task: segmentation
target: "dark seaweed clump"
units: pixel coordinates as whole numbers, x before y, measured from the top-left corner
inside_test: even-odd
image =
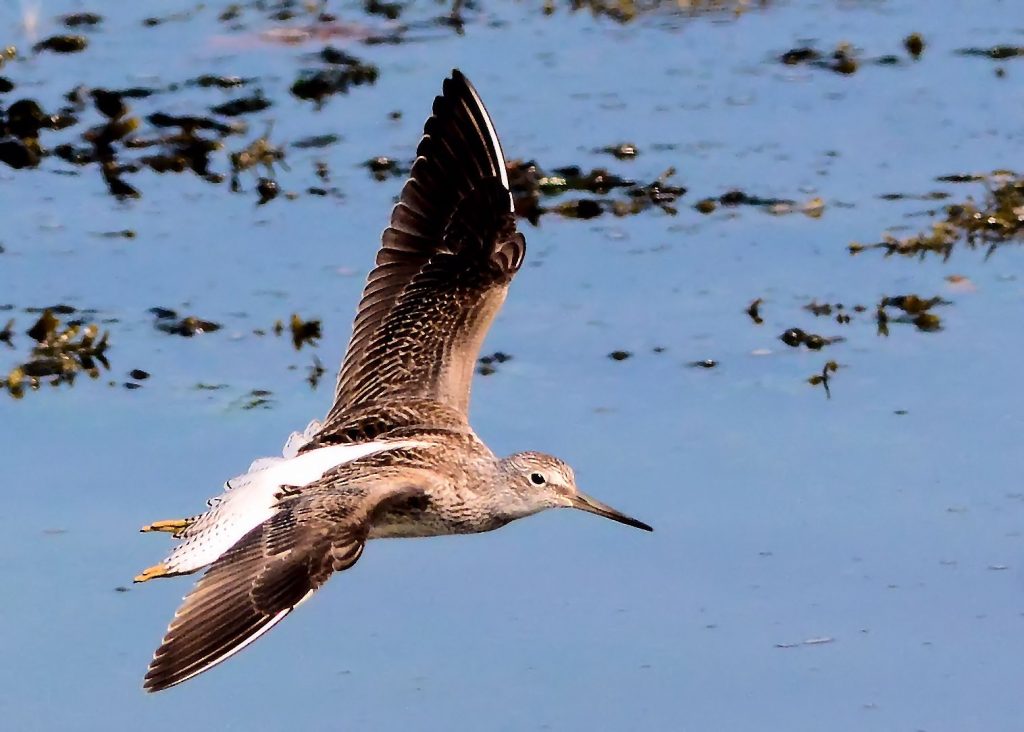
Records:
[[[812,46],[795,47],[781,54],[777,59],[782,63],[789,66],[804,65],[833,72],[840,75],[853,75],[864,65],[891,66],[900,65],[904,60],[893,54],[886,54],[875,57],[863,57],[857,48],[846,42],[841,42],[831,51],[824,51]],[[915,33],[904,39],[904,48],[913,59],[918,59],[924,48],[923,37]]]
[[[760,313],[760,307],[763,302],[763,298],[756,298],[751,302],[746,311],[747,314],[755,324],[759,325],[763,324],[764,321]]]
[[[489,355],[485,355],[479,358],[476,372],[483,376],[491,375],[497,372],[497,367],[502,364],[512,359],[511,355],[501,351],[497,351]]]
[[[262,112],[272,104],[261,89],[210,107],[211,115],[170,113],[162,111],[136,116],[130,101],[189,86],[229,89],[244,86],[254,80],[228,75],[205,74],[182,84],[171,84],[162,89],[140,87],[113,89],[76,87],[65,95],[68,104],[55,111],[45,110],[36,100],[25,98],[0,106],[0,162],[17,169],[38,167],[45,157],[52,155],[76,167],[92,167],[100,173],[111,195],[121,199],[139,198],[142,194],[130,180],[135,173],[147,168],[158,173],[192,172],[210,183],[221,184],[226,176],[217,170],[214,155],[223,149],[227,137],[243,132],[247,126],[230,118]],[[295,94],[320,101],[325,95],[346,91],[351,86],[374,82],[378,69],[342,51],[327,47],[316,56],[323,66],[293,85]],[[273,171],[275,162],[284,166],[284,149],[269,142],[269,132],[230,155],[231,186],[234,191],[241,190],[239,173],[259,167],[268,171],[256,180],[255,190],[263,204],[282,194]],[[92,105],[105,121],[82,132],[78,140],[64,141],[51,147],[44,142],[48,131],[64,130],[77,124],[79,115]],[[94,25],[101,20],[86,13],[67,17],[69,25]],[[323,145],[340,139],[332,135],[304,141],[307,145]],[[327,195],[337,190],[318,186],[308,189],[311,195]],[[0,93],[14,89],[14,83],[0,76]],[[17,54],[13,48],[0,53],[0,66]],[[56,45],[54,39],[46,39],[46,49]],[[223,153],[217,156],[223,167]],[[170,20],[171,16],[153,22]]]
[[[631,143],[621,143],[616,145],[608,146],[601,148],[598,152],[609,154],[621,160],[635,159],[639,154],[639,150],[635,144]]]
[[[222,182],[223,176],[211,170],[210,155],[222,146],[221,139],[236,131],[236,127],[205,117],[180,116],[157,112],[145,118],[156,132],[140,136],[141,121],[131,114],[127,99],[148,95],[148,90],[75,89],[66,95],[70,105],[48,115],[35,100],[21,99],[9,106],[0,131],[0,160],[14,168],[36,167],[45,155],[51,154],[75,166],[96,165],[111,194],[119,198],[138,198],[140,192],[125,180],[125,176],[147,167],[158,173],[191,171],[212,183]],[[40,144],[41,131],[64,129],[77,123],[77,115],[85,106],[89,100],[107,121],[82,132],[81,144],[61,143],[48,152]],[[143,151],[141,155],[130,157],[125,153]],[[213,132],[213,138],[200,132]]]
[[[1024,46],[1002,45],[998,45],[987,48],[977,47],[962,48],[957,51],[960,55],[980,57],[988,58],[994,60],[1004,60],[1016,57],[1020,57],[1024,56]]]
[[[51,36],[35,44],[32,49],[36,52],[47,51],[64,54],[79,52],[85,50],[88,45],[88,41],[84,36],[69,34]]]
[[[919,330],[925,332],[935,332],[942,329],[941,317],[931,311],[935,306],[952,304],[938,296],[930,298],[923,298],[915,294],[892,297],[883,297],[876,309],[877,333],[882,336],[889,336],[889,326],[891,322],[912,324]],[[894,308],[903,312],[895,317],[890,315],[888,308]]]
[[[806,380],[811,386],[822,386],[825,392],[827,399],[831,399],[831,391],[830,387],[831,375],[838,371],[839,366],[836,361],[830,360],[824,366],[819,374],[813,375]]]
[[[986,189],[981,201],[970,198],[961,203],[944,206],[944,219],[931,224],[931,229],[907,237],[899,238],[886,233],[880,242],[869,244],[854,242],[848,246],[852,255],[871,249],[882,249],[888,257],[894,254],[905,256],[924,257],[931,253],[948,259],[957,243],[962,243],[972,249],[986,247],[986,259],[1000,246],[1024,240],[1024,177],[1008,172],[997,172],[987,176],[965,175],[945,176],[939,179],[944,182],[985,182]]]
[[[271,143],[269,137],[272,129],[268,126],[266,133],[252,141],[245,148],[230,154],[231,175],[230,188],[234,193],[241,190],[240,173],[262,167],[266,172],[266,176],[259,177],[257,183],[258,202],[262,204],[276,197],[279,191],[276,182],[275,163],[288,170],[284,148]]]
[[[54,312],[49,308],[44,310],[33,326],[25,332],[33,342],[28,359],[10,370],[5,378],[0,379],[0,387],[5,388],[12,397],[21,398],[27,389],[36,390],[45,382],[55,386],[65,383],[72,384],[79,373],[85,373],[95,380],[100,374],[100,366],[109,369],[106,353],[109,346],[109,334],[105,332],[101,334],[98,326],[94,324],[84,325],[71,323],[63,327]],[[14,321],[10,320],[0,334],[0,340],[13,347]]]
[[[72,110],[66,108],[54,114],[47,114],[34,99],[20,99],[8,106],[5,113],[0,119],[0,160],[13,168],[18,169],[37,166],[45,152],[38,141],[42,130],[60,130],[75,124],[77,119]]]
[[[668,182],[676,171],[670,167],[657,180],[645,185],[616,175],[603,168],[597,168],[587,171],[577,166],[556,167],[548,174],[534,162],[514,160],[508,163],[508,176],[517,214],[535,224],[542,215],[551,213],[568,218],[589,219],[608,213],[618,216],[632,215],[656,207],[673,216],[677,211],[673,203],[687,191],[684,187],[673,185]],[[549,205],[542,205],[540,200],[562,196],[573,192],[592,194],[585,197],[575,197]],[[622,192],[618,197],[607,195],[616,191]]]
[[[512,160],[507,163],[508,177],[517,215],[536,225],[542,215],[551,214],[574,219],[592,219],[607,213],[617,216],[633,215],[656,207],[674,216],[678,212],[673,203],[686,193],[686,188],[670,184],[669,180],[675,173],[675,168],[669,168],[653,182],[644,184],[619,176],[603,168],[594,168],[588,171],[578,166],[559,167],[546,172],[533,161]],[[412,165],[381,156],[366,161],[364,165],[377,181],[407,177]],[[541,201],[569,196],[574,193],[583,193],[588,195],[570,197],[547,205]]]
[[[160,307],[154,307],[148,311],[156,317],[155,327],[160,331],[168,334],[189,337],[219,330],[222,326],[217,323],[192,316],[179,317],[176,311]]]
[[[257,90],[249,96],[242,97],[211,107],[211,112],[219,115],[232,117],[259,112],[269,108],[272,104],[270,100],[266,99],[261,90]]]
[[[301,99],[314,101],[319,105],[328,97],[334,94],[347,93],[351,87],[367,84],[374,85],[379,75],[379,70],[375,65],[367,63],[349,54],[329,46],[321,51],[317,58],[325,65],[318,68],[302,70],[291,88],[292,94]]]
[[[786,330],[779,338],[787,345],[795,348],[802,345],[812,350],[820,350],[825,346],[845,340],[843,337],[826,337],[816,334],[808,333],[799,328],[794,327]]]
[[[88,12],[76,12],[64,16],[60,19],[64,25],[70,28],[76,28],[81,27],[90,28],[99,25],[103,20],[102,16],[96,13]]]
[[[818,303],[816,299],[802,307],[811,313],[816,317],[831,317],[834,313],[837,324],[849,324],[852,318],[847,307],[841,303]],[[861,313],[867,310],[866,306],[860,305],[856,305],[851,309],[857,313]]]
[[[404,178],[408,176],[410,171],[410,166],[403,165],[391,158],[384,156],[379,156],[370,159],[364,162],[362,166],[366,167],[377,181],[383,181],[393,177]]]
[[[627,24],[641,17],[657,13],[676,15],[717,14],[727,13],[731,16],[737,16],[750,10],[766,8],[771,0],[649,0],[645,2],[636,2],[625,0],[565,0],[564,4],[572,13],[586,11],[594,16],[606,18],[622,24]],[[544,6],[545,14],[550,15],[555,13],[557,5],[553,0],[549,0]]]
[[[820,218],[825,208],[825,201],[819,197],[815,197],[803,203],[788,199],[782,199],[771,197],[764,197],[747,193],[739,189],[735,189],[726,192],[717,197],[709,197],[701,199],[694,204],[694,209],[703,214],[711,214],[719,208],[735,208],[743,206],[755,207],[773,215],[786,215],[799,212],[811,218]]]
[[[257,409],[269,409],[273,406],[272,393],[270,390],[260,389],[254,389],[235,400],[231,405],[232,408],[237,408],[246,411]]]
[[[306,321],[293,312],[289,322],[289,329],[293,345],[296,351],[300,350],[305,345],[316,346],[318,341],[322,336],[321,320],[317,319]],[[274,333],[279,336],[284,333],[285,327],[279,319],[274,326]]]

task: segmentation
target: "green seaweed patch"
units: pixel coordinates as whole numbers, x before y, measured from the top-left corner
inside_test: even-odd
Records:
[[[27,390],[38,390],[42,384],[47,383],[56,386],[64,383],[73,384],[79,373],[85,373],[94,379],[99,377],[101,365],[105,370],[110,368],[106,355],[109,345],[109,332],[100,333],[98,325],[69,324],[62,327],[60,319],[48,308],[26,332],[33,342],[28,359],[11,369],[5,378],[0,379],[0,387],[5,388],[13,398],[22,398]],[[0,340],[11,345],[14,325],[14,320],[8,322],[0,336]]]
[[[956,244],[962,243],[972,249],[985,246],[987,259],[999,246],[1024,240],[1024,178],[1010,171],[998,171],[985,176],[960,174],[939,179],[948,182],[985,182],[985,192],[980,202],[968,197],[964,202],[944,206],[944,219],[932,223],[928,230],[900,238],[884,232],[882,241],[869,244],[853,242],[847,247],[852,255],[868,250],[881,248],[887,257],[894,254],[922,258],[932,253],[948,260]]]

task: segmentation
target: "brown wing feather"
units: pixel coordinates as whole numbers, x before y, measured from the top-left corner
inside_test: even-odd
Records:
[[[398,485],[394,488],[380,487],[374,491],[355,491],[288,500],[274,516],[252,530],[211,566],[179,608],[151,662],[143,684],[146,691],[156,692],[187,680],[224,661],[271,629],[325,582],[333,572],[350,568],[360,557],[373,517],[396,501],[420,494],[421,489]]]
[[[473,366],[486,331],[503,301],[509,283],[524,261],[525,240],[516,230],[502,152],[487,112],[472,86],[458,70],[444,84],[442,95],[436,98],[411,173],[382,238],[382,245],[362,298],[347,353],[339,375],[333,416],[366,404],[399,396],[429,398],[466,413]]]

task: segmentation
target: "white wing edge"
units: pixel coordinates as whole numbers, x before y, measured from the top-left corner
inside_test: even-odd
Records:
[[[182,540],[165,559],[164,565],[169,573],[178,574],[191,573],[212,563],[252,529],[274,515],[282,486],[304,486],[317,480],[332,468],[374,454],[392,450],[430,446],[428,442],[405,440],[336,445],[319,448],[289,459],[281,458],[277,462],[232,480],[230,489],[212,501],[211,509],[202,515],[182,533]]]

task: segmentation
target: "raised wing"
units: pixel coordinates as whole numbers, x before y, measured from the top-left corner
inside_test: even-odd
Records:
[[[252,530],[212,565],[177,611],[145,677],[144,688],[151,692],[162,690],[192,678],[234,655],[271,629],[336,572],[351,567],[361,555],[373,518],[397,501],[420,495],[423,489],[394,481],[389,485],[376,484],[372,489],[317,494],[285,500],[275,515]]]
[[[436,98],[411,173],[394,210],[360,304],[348,350],[339,374],[332,416],[371,403],[414,397],[431,399],[466,414],[474,365],[485,335],[525,254],[525,240],[516,230],[503,155],[490,118],[474,88],[457,69],[444,83],[442,95]]]

